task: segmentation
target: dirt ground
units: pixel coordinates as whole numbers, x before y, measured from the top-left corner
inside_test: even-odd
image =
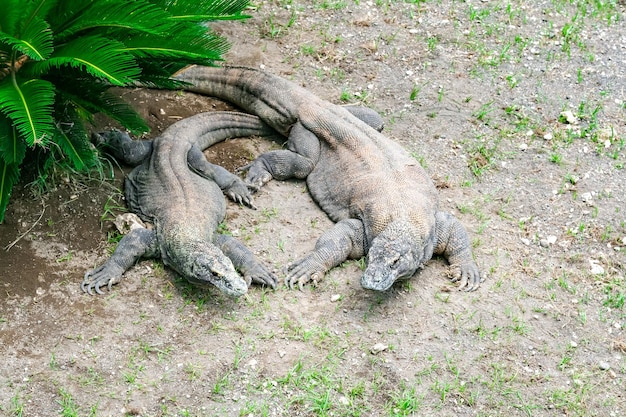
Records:
[[[436,258],[410,280],[378,294],[359,287],[360,263],[352,261],[332,270],[318,287],[297,291],[253,287],[245,297],[230,300],[216,290],[191,287],[158,261],[144,260],[127,272],[123,281],[104,296],[88,296],[79,289],[84,272],[105,261],[114,247],[111,217],[124,211],[121,190],[124,171],[115,166],[101,178],[81,179],[59,175],[53,190],[43,194],[24,184],[16,189],[0,232],[0,357],[0,416],[626,416],[626,170],[626,34],[624,2],[615,0],[313,1],[257,1],[248,22],[221,22],[213,27],[234,42],[227,63],[260,67],[300,84],[333,103],[362,103],[379,111],[386,123],[385,134],[405,147],[423,165],[439,187],[441,207],[455,214],[468,229],[485,281],[476,293],[459,292],[446,280],[446,261]],[[256,195],[257,211],[229,204],[225,226],[283,278],[285,265],[307,253],[331,223],[311,200],[302,181],[271,182]],[[119,92],[143,113],[153,127],[152,137],[175,120],[202,111],[227,108],[216,100],[189,94],[139,90]],[[232,170],[272,146],[267,140],[242,138],[213,147],[206,156]]]

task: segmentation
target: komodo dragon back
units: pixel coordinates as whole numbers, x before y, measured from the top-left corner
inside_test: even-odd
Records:
[[[226,208],[223,192],[237,202],[253,205],[247,185],[238,177],[219,166],[208,163],[202,153],[202,149],[230,137],[257,135],[270,135],[276,133],[255,116],[232,112],[211,112],[190,117],[174,124],[149,144],[131,140],[127,134],[117,131],[107,133],[103,139],[121,159],[136,162],[144,158],[142,163],[133,170],[127,179],[125,189],[127,201],[130,209],[154,224],[154,230],[134,229],[122,239],[111,257],[105,264],[85,274],[82,289],[89,293],[102,293],[101,287],[113,285],[121,280],[124,273],[142,257],[157,257],[192,283],[212,284],[229,296],[242,296],[252,282],[275,287],[277,278],[263,266],[246,247],[231,236],[217,234],[216,230],[224,218]]]
[[[294,83],[260,70],[236,67],[219,68],[194,66],[177,73],[177,79],[190,83],[187,90],[222,98],[258,116],[269,125],[288,138],[286,149],[267,152],[248,165],[247,181],[259,187],[273,179],[282,180],[292,178],[306,179],[307,187],[313,198],[336,224],[319,239],[313,252],[292,264],[285,281],[290,286],[318,282],[329,269],[348,259],[367,256],[367,266],[361,281],[363,288],[382,291],[388,289],[396,280],[409,278],[435,254],[443,254],[451,264],[453,282],[458,281],[461,289],[472,291],[479,287],[481,276],[472,256],[469,236],[458,220],[448,213],[439,210],[437,190],[422,168],[401,146],[385,137],[375,126],[383,126],[369,113],[335,105],[321,99]]]

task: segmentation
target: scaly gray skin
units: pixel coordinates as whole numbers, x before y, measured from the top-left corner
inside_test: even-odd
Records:
[[[237,297],[246,293],[249,285],[253,282],[275,288],[277,280],[254,256],[245,246],[232,237],[214,233],[225,217],[226,205],[222,192],[235,201],[252,206],[252,200],[247,185],[238,177],[219,166],[211,164],[203,157],[202,149],[230,137],[273,134],[273,130],[260,121],[256,116],[232,112],[213,112],[199,114],[177,122],[152,141],[134,141],[125,133],[117,131],[108,132],[99,138],[120,161],[136,165],[143,160],[128,176],[125,183],[125,193],[129,208],[143,219],[154,224],[154,230],[134,229],[122,239],[111,257],[105,264],[85,274],[82,288],[85,292],[103,294],[101,287],[116,284],[121,280],[123,273],[143,257],[161,258],[163,262],[193,283],[213,284],[228,295]],[[243,279],[237,272],[243,273]]]
[[[176,77],[191,84],[185,90],[222,98],[259,117],[269,125],[288,138],[287,149],[265,153],[248,166],[247,180],[260,187],[272,179],[305,178],[310,195],[337,225],[320,237],[313,252],[292,264],[285,281],[291,288],[296,283],[301,287],[308,282],[318,282],[328,270],[349,258],[359,258],[367,254],[367,267],[361,279],[363,288],[385,291],[397,280],[410,278],[434,254],[443,254],[453,267],[452,282],[459,282],[459,288],[469,291],[477,289],[481,280],[479,270],[472,257],[469,238],[461,223],[450,214],[439,211],[438,198],[434,184],[419,164],[400,146],[377,131],[378,124],[366,115],[322,100],[304,89],[282,78],[254,69],[234,67],[218,68],[194,66],[180,72]]]

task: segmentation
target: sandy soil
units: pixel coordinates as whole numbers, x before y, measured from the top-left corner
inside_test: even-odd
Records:
[[[253,289],[242,299],[229,299],[213,289],[193,288],[157,261],[141,261],[107,295],[90,297],[79,290],[84,272],[105,261],[114,247],[112,217],[124,211],[121,190],[125,167],[88,179],[56,175],[54,189],[43,194],[25,183],[16,189],[0,232],[0,356],[0,414],[10,416],[497,416],[617,416],[626,414],[626,278],[626,150],[626,35],[624,2],[576,0],[531,1],[258,1],[248,22],[222,22],[213,26],[234,42],[226,62],[263,68],[305,86],[320,97],[336,103],[361,103],[378,110],[386,121],[385,133],[410,151],[436,181],[443,208],[456,214],[471,234],[476,259],[487,279],[476,293],[458,292],[446,279],[446,261],[435,258],[413,278],[381,294],[361,289],[359,262],[348,262],[330,272],[319,286],[304,291]],[[225,225],[283,278],[285,265],[310,251],[321,233],[332,225],[310,198],[302,181],[273,182],[256,194],[257,211],[230,204]],[[119,91],[150,120],[154,135],[173,122],[196,112],[230,107],[213,99],[180,92]],[[276,144],[256,138],[230,140],[207,151],[207,158],[232,170]]]

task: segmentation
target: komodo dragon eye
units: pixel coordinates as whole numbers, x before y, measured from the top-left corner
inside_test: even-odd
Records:
[[[401,266],[401,258],[400,254],[395,254],[390,260],[390,268],[395,270],[396,269]]]

